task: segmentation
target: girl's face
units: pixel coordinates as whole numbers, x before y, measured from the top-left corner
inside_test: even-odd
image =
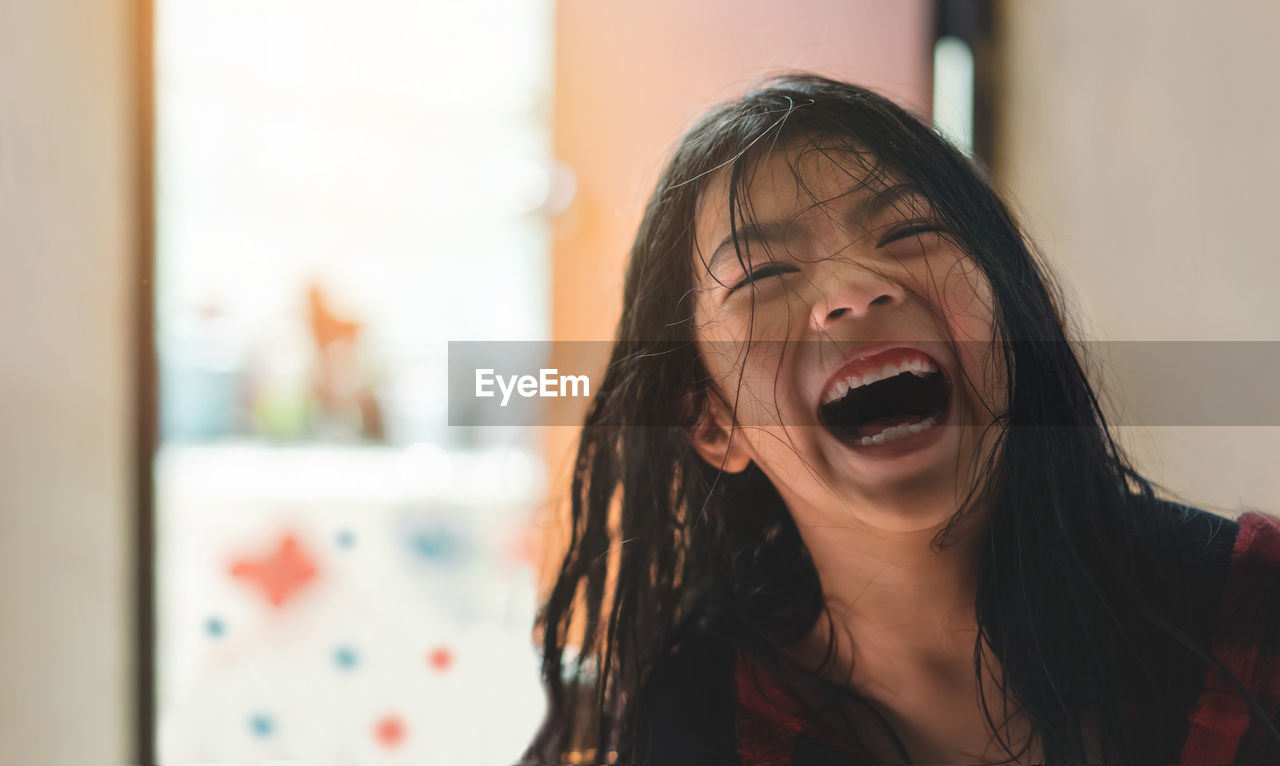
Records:
[[[885,531],[908,532],[935,528],[947,521],[977,479],[975,472],[993,447],[995,430],[983,431],[1008,406],[1002,358],[994,341],[992,290],[980,268],[946,235],[924,196],[883,173],[869,174],[867,158],[800,144],[771,153],[754,167],[740,209],[748,212],[748,226],[738,219],[741,263],[729,237],[728,173],[720,170],[700,197],[695,224],[695,337],[701,357],[727,407],[713,406],[693,438],[704,459],[736,472],[754,461],[775,485],[797,521],[819,522],[838,517]]]

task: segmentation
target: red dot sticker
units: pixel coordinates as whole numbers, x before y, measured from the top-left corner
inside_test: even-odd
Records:
[[[428,654],[428,662],[435,670],[443,672],[449,669],[453,662],[453,653],[446,647],[437,647]]]
[[[402,742],[406,734],[404,724],[398,716],[388,715],[378,721],[375,727],[375,737],[384,748],[394,748]]]

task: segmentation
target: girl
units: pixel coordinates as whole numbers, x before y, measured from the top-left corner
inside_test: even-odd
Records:
[[[1280,763],[1280,521],[1252,512],[1235,521],[1159,499],[1118,448],[1068,338],[1060,294],[980,169],[910,114],[865,88],[798,73],[778,78],[707,115],[684,137],[647,206],[631,255],[617,342],[582,431],[573,478],[570,544],[539,616],[549,710],[524,763],[764,764],[875,763]]]

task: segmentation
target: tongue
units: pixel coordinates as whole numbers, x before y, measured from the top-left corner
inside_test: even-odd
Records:
[[[903,413],[873,419],[860,425],[857,432],[858,438],[872,436],[894,426],[916,423],[924,420],[926,416]]]

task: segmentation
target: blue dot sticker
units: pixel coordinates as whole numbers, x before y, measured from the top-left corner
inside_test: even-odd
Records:
[[[273,719],[268,715],[264,713],[257,713],[251,717],[249,723],[251,732],[256,736],[262,738],[270,737],[274,733],[275,725]]]
[[[439,563],[452,563],[462,558],[464,550],[464,543],[453,531],[445,528],[419,531],[412,539],[412,544],[416,552],[422,557],[428,560]]]
[[[213,638],[220,638],[226,633],[226,626],[222,619],[215,617],[209,617],[205,624],[206,633]]]
[[[358,655],[355,649],[349,646],[339,646],[334,650],[333,657],[334,661],[338,667],[344,670],[354,668],[358,663]]]
[[[352,531],[345,529],[341,529],[336,535],[335,540],[338,547],[347,550],[351,549],[355,545],[356,537]]]

